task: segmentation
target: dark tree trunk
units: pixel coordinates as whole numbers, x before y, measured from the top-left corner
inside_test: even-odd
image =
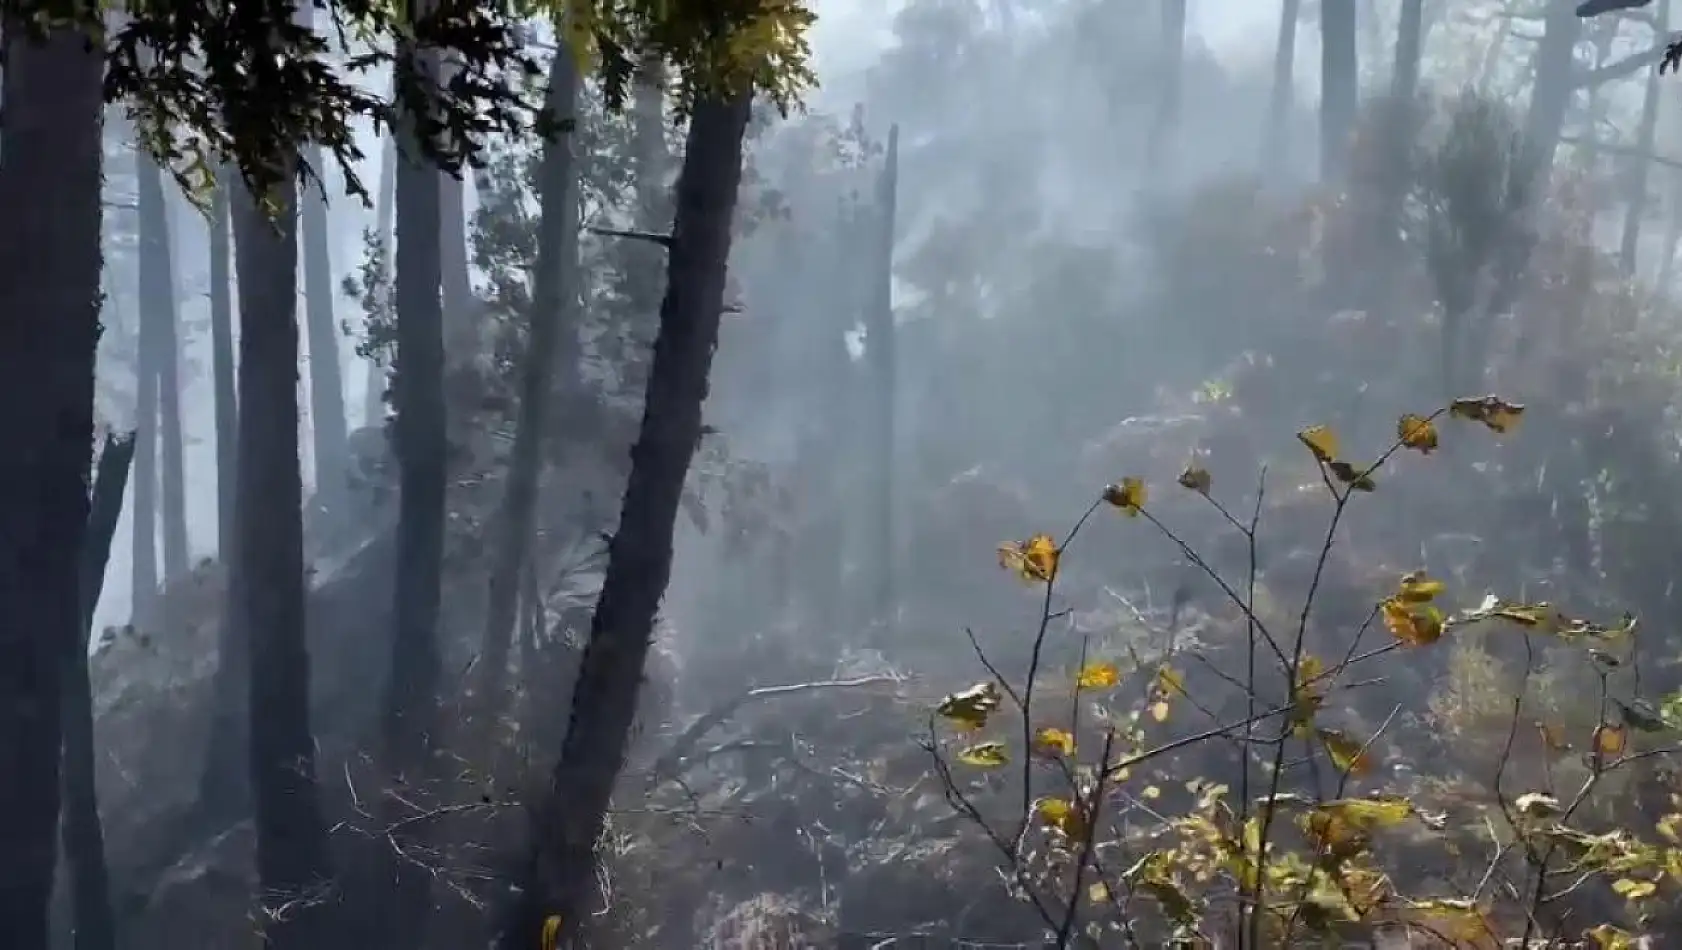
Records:
[[[376,202],[375,227],[384,269],[380,294],[390,296],[391,249],[394,226],[397,158],[397,146],[394,138],[388,135],[382,143],[379,190]],[[369,358],[367,383],[364,396],[364,426],[379,425],[385,419],[385,402],[388,368],[377,353]]]
[[[579,206],[572,132],[562,132],[546,143],[539,175],[542,205],[527,354],[522,367],[518,419],[506,487],[499,516],[497,548],[490,578],[482,653],[479,713],[488,728],[506,707],[503,696],[516,618],[519,580],[525,568],[530,545],[543,456],[542,443],[547,430],[562,333],[573,334],[572,320],[577,314],[576,262]],[[552,62],[547,101],[556,118],[576,122],[578,74],[567,47],[561,44]],[[567,358],[576,358],[568,346]]]
[[[234,498],[235,494],[237,407],[235,394],[231,286],[231,237],[230,233],[228,176],[225,169],[218,177],[209,218],[209,252],[213,387],[215,404],[215,428],[217,451],[218,521],[218,553],[224,562],[232,555],[235,524]]]
[[[1625,215],[1621,232],[1619,263],[1625,277],[1633,277],[1637,271],[1640,233],[1643,220],[1648,208],[1648,188],[1662,91],[1658,71],[1654,69],[1648,72],[1634,155],[1630,158],[1627,180]],[[1662,39],[1669,33],[1669,0],[1661,0],[1655,11],[1655,36]]]
[[[348,474],[347,424],[338,328],[335,316],[327,201],[320,188],[310,186],[302,197],[302,218],[310,403],[315,469],[315,506],[333,516],[343,516]],[[320,173],[325,168],[320,147],[310,148],[309,164]]]
[[[1399,103],[1411,103],[1417,94],[1419,81],[1423,44],[1424,22],[1424,0],[1403,0],[1399,16],[1392,74],[1391,97]]]
[[[692,114],[677,192],[667,282],[639,437],[636,443],[619,528],[609,545],[609,560],[573,696],[570,725],[547,794],[536,810],[530,856],[519,898],[501,935],[504,950],[537,946],[544,919],[559,914],[565,940],[577,931],[594,888],[594,848],[631,735],[658,608],[670,578],[673,534],[686,475],[702,433],[702,412],[721,318],[750,97],[745,95],[726,101],[702,101]]]
[[[231,577],[238,539],[237,484],[238,459],[237,448],[238,419],[233,342],[230,189],[242,187],[237,177],[222,169],[213,199],[210,218],[211,318],[217,447],[218,518],[219,559],[227,576]],[[251,805],[247,753],[246,711],[249,657],[249,634],[236,623],[230,599],[218,629],[217,668],[213,678],[213,704],[209,737],[198,789],[197,810],[213,823],[250,814]]]
[[[299,447],[296,183],[289,179],[275,189],[276,220],[270,220],[248,193],[240,192],[236,216],[238,282],[240,309],[236,505],[238,532],[229,577],[230,621],[249,644],[247,724],[264,937],[275,950],[320,950],[329,908],[322,885],[331,875],[326,832],[318,796],[309,705],[310,668],[306,643]]]
[[[1347,174],[1350,148],[1358,108],[1357,29],[1356,0],[1322,0],[1320,15],[1322,46],[1320,124],[1321,148],[1321,179],[1327,181],[1340,181]]]
[[[116,928],[111,902],[103,830],[96,793],[95,744],[93,702],[88,665],[88,653],[94,614],[101,594],[112,543],[121,512],[135,446],[133,433],[124,438],[108,437],[99,460],[93,490],[86,542],[81,556],[82,626],[66,658],[64,713],[62,838],[68,867],[73,909],[75,950],[116,950]]]
[[[1172,167],[1175,139],[1181,116],[1187,10],[1187,0],[1161,0],[1160,8],[1161,20],[1161,58],[1157,107],[1149,143],[1148,167],[1154,175]]]
[[[1300,15],[1300,0],[1282,0],[1272,77],[1267,122],[1264,133],[1263,171],[1270,177],[1276,177],[1283,172],[1289,160],[1288,145],[1288,121],[1294,97],[1294,71],[1296,40]]]
[[[869,562],[873,619],[892,630],[897,609],[898,543],[895,528],[895,501],[897,385],[896,334],[892,296],[893,262],[897,199],[899,132],[897,124],[890,129],[873,217],[876,227],[871,299],[867,317],[866,349],[872,380],[873,418],[871,456],[874,462],[872,475],[873,541],[876,557]],[[1179,0],[1183,31],[1184,2]]]
[[[1535,76],[1525,122],[1524,175],[1529,185],[1542,186],[1550,172],[1576,85],[1575,64],[1575,49],[1583,28],[1582,21],[1577,17],[1572,0],[1548,0],[1543,36],[1535,53],[1534,66]]]
[[[165,583],[182,577],[188,571],[190,555],[186,519],[182,383],[180,369],[179,312],[177,303],[175,254],[169,200],[163,199],[163,255],[159,263],[166,293],[159,301],[168,303],[158,324],[158,395],[161,444],[159,486],[161,499],[163,562],[161,578]]]
[[[420,153],[415,118],[409,117],[397,173],[396,214],[396,344],[393,381],[394,443],[400,486],[392,652],[383,723],[385,768],[395,781],[413,784],[427,778],[440,724],[436,714],[440,664],[438,638],[446,493],[447,420],[444,393],[445,352],[441,276],[442,237],[440,175]],[[430,913],[431,875],[407,861],[391,860],[385,915],[393,947],[420,946]],[[393,836],[399,851],[418,841],[418,827]],[[424,61],[420,71],[436,77],[436,62]]]
[[[99,333],[102,135],[102,54],[78,30],[54,29],[41,44],[28,39],[21,24],[5,23],[6,70],[0,100],[5,141],[4,165],[0,167],[0,373],[0,430],[6,433],[6,463],[0,466],[0,681],[0,910],[0,930],[6,950],[47,950],[50,944],[49,911],[57,859],[64,657],[83,625],[80,555],[90,510],[87,481],[92,462],[95,352]]]
[[[136,420],[137,442],[133,476],[131,579],[131,624],[149,630],[159,619],[156,615],[160,577],[157,552],[159,475],[160,321],[169,296],[168,271],[159,265],[168,254],[161,179],[155,164],[137,148],[135,152],[139,227],[139,313],[136,354]]]

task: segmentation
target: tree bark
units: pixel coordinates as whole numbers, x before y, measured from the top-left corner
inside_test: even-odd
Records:
[[[1647,195],[1662,91],[1659,72],[1655,69],[1648,73],[1634,156],[1629,161],[1625,199],[1625,215],[1621,232],[1619,263],[1624,277],[1633,277],[1637,271],[1641,226],[1648,208]],[[1655,11],[1655,36],[1661,41],[1668,33],[1670,0],[1660,0]]]
[[[1181,116],[1185,42],[1187,18],[1187,0],[1161,0],[1161,55],[1157,107],[1148,147],[1147,167],[1153,175],[1172,168],[1175,139]]]
[[[98,463],[93,490],[86,544],[81,555],[82,621],[80,630],[66,657],[64,712],[62,837],[69,873],[74,923],[75,950],[116,950],[116,926],[112,908],[103,831],[96,790],[94,714],[88,659],[94,613],[101,595],[111,547],[120,515],[135,447],[134,434],[122,438],[108,437]]]
[[[0,466],[0,658],[0,888],[0,929],[7,950],[47,950],[50,944],[49,911],[57,859],[64,659],[83,622],[80,558],[90,507],[87,483],[92,462],[95,351],[99,332],[103,54],[81,31],[56,28],[37,44],[16,21],[4,24],[6,71],[0,97],[6,148],[0,172],[0,327],[0,430],[6,434],[7,463]]]
[[[393,239],[398,152],[395,137],[385,136],[382,146],[379,190],[376,202],[375,227],[383,262],[380,293],[390,295],[392,255],[391,248]],[[364,426],[380,425],[384,420],[388,368],[377,353],[369,358],[367,382],[364,397]]]
[[[238,413],[235,378],[231,274],[230,189],[242,187],[236,175],[226,168],[220,170],[210,216],[210,253],[213,369],[217,447],[218,519],[218,555],[227,577],[231,578],[239,534],[237,505],[238,437]],[[217,669],[213,676],[213,705],[205,758],[199,778],[197,808],[202,815],[229,818],[251,814],[249,771],[244,761],[248,749],[246,723],[249,646],[249,634],[236,623],[230,599],[218,629]]]
[[[559,915],[563,940],[577,934],[594,882],[594,849],[633,727],[657,610],[670,579],[673,533],[687,471],[702,434],[702,413],[724,302],[727,267],[751,97],[743,95],[727,101],[703,101],[693,110],[676,197],[676,214],[669,254],[668,277],[638,440],[635,446],[619,527],[609,546],[609,560],[574,693],[569,728],[546,796],[538,805],[523,886],[501,936],[504,950],[537,946],[545,918]]]
[[[325,511],[329,517],[342,516],[348,485],[348,440],[343,377],[339,343],[339,332],[335,315],[327,200],[319,187],[309,186],[302,197],[302,219],[309,385],[315,472],[315,507]],[[325,167],[320,147],[309,148],[310,165],[321,175]]]
[[[242,188],[236,214],[240,315],[236,497],[238,532],[229,577],[230,607],[228,620],[249,643],[247,724],[264,937],[275,950],[320,950],[329,908],[325,885],[331,874],[325,826],[318,797],[309,704],[309,659],[306,645],[297,385],[299,338],[296,316],[297,252],[296,182],[288,177],[272,196],[278,219],[271,220]]]
[[[1322,0],[1320,18],[1322,43],[1320,123],[1321,149],[1321,180],[1326,181],[1341,181],[1347,173],[1350,147],[1358,109],[1357,19],[1356,0]]]
[[[896,395],[897,367],[892,291],[898,174],[899,132],[897,124],[890,129],[873,217],[876,225],[874,270],[869,310],[866,348],[872,379],[873,420],[870,426],[872,433],[874,534],[875,557],[869,563],[873,617],[892,631],[897,608],[898,544],[895,528],[896,421],[898,406]],[[1182,37],[1184,3],[1179,1]]]
[[[168,305],[167,243],[161,176],[155,163],[138,148],[134,151],[137,192],[139,240],[138,287],[138,323],[136,357],[136,419],[137,443],[133,475],[131,579],[131,625],[148,630],[160,619],[156,616],[160,578],[157,549],[159,494],[159,439],[161,356],[159,324]]]
[[[1424,0],[1403,0],[1399,16],[1392,74],[1391,97],[1399,103],[1411,103],[1418,91],[1423,44],[1424,22]]]
[[[158,324],[158,392],[161,445],[159,487],[161,500],[163,561],[162,579],[166,584],[183,576],[189,569],[190,552],[186,522],[184,444],[179,316],[177,285],[178,276],[169,201],[160,177],[160,194],[163,198],[163,254],[160,264],[166,294],[160,301],[168,303]]]
[[[522,368],[520,398],[512,455],[498,525],[498,542],[490,578],[482,652],[480,657],[479,714],[488,730],[506,706],[503,698],[518,604],[518,585],[528,559],[543,457],[543,440],[548,430],[555,378],[563,334],[575,331],[572,323],[578,312],[577,257],[579,214],[574,132],[568,128],[546,143],[539,173],[542,206],[527,351]],[[551,65],[547,104],[562,123],[577,121],[578,73],[567,45],[560,43]],[[576,357],[568,346],[567,357]]]
[[[1294,72],[1296,40],[1300,15],[1300,0],[1282,0],[1272,77],[1267,120],[1264,136],[1263,171],[1270,178],[1276,177],[1283,172],[1289,160],[1288,147],[1289,138],[1287,125],[1294,96]]]

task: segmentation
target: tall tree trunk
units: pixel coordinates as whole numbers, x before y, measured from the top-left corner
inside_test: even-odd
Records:
[[[667,183],[672,161],[666,142],[665,94],[667,79],[665,66],[656,55],[643,59],[633,91],[633,159],[634,163],[635,227],[649,232],[666,233],[672,222],[671,189]],[[666,263],[661,248],[649,242],[631,241],[623,249],[627,273],[625,285],[631,316],[628,330],[635,355],[646,353],[657,334]],[[631,391],[646,390],[648,361],[634,358],[626,364],[624,384]]]
[[[526,567],[542,467],[542,445],[548,426],[561,338],[574,332],[570,321],[577,315],[578,289],[576,285],[579,209],[573,131],[563,131],[545,144],[539,178],[542,207],[527,350],[521,372],[521,388],[514,444],[499,518],[497,547],[490,579],[481,659],[480,714],[486,727],[491,727],[506,705],[503,698],[516,616],[519,581]],[[559,44],[551,65],[547,104],[559,120],[576,123],[579,76],[567,45]],[[566,357],[577,358],[568,346]]]
[[[387,135],[382,145],[379,191],[376,202],[375,227],[382,265],[380,294],[389,300],[393,257],[391,250],[394,226],[398,150],[395,138]],[[364,426],[379,425],[385,419],[385,400],[388,367],[377,353],[369,359],[367,382],[364,397]]]
[[[1267,122],[1264,132],[1264,148],[1262,166],[1265,174],[1271,178],[1282,174],[1289,160],[1288,148],[1289,138],[1288,120],[1294,97],[1294,73],[1296,40],[1300,15],[1300,0],[1282,0],[1272,75]]]
[[[1348,158],[1358,110],[1357,17],[1356,0],[1322,0],[1320,14],[1321,36],[1321,97],[1320,110],[1321,180],[1326,181],[1341,181],[1348,172]]]
[[[576,933],[594,887],[594,848],[631,735],[658,608],[670,579],[673,534],[686,475],[702,433],[702,412],[721,318],[750,97],[744,94],[727,101],[703,101],[693,110],[677,192],[667,282],[639,437],[635,447],[619,527],[609,546],[609,559],[573,697],[569,727],[547,794],[534,815],[533,841],[520,894],[502,935],[504,950],[536,946],[546,917],[559,914],[563,940]]]
[[[879,179],[874,218],[877,226],[872,294],[867,317],[866,353],[869,361],[874,402],[873,445],[869,453],[873,460],[874,539],[872,544],[877,556],[870,564],[873,619],[886,624],[892,632],[897,611],[898,543],[895,528],[897,450],[896,415],[898,410],[896,340],[892,293],[898,176],[899,130],[896,124],[890,128],[883,170]],[[1184,2],[1179,0],[1182,36]]]
[[[303,243],[311,427],[315,469],[315,507],[333,516],[343,516],[343,504],[348,488],[348,437],[338,325],[335,316],[327,199],[320,188],[310,186],[303,193],[301,223]],[[326,167],[320,147],[309,148],[309,163],[320,174]]]
[[[163,256],[159,265],[166,279],[168,306],[159,322],[158,400],[160,409],[161,461],[159,487],[161,499],[163,558],[162,580],[166,583],[181,578],[189,568],[189,546],[186,522],[184,444],[180,339],[176,257],[172,222],[171,203],[163,191]],[[175,618],[167,618],[173,628]]]
[[[1620,241],[1620,268],[1625,277],[1633,277],[1637,269],[1641,225],[1648,206],[1647,196],[1654,149],[1661,94],[1660,78],[1656,69],[1648,70],[1642,112],[1638,128],[1635,154],[1630,158],[1625,199],[1626,206]],[[1661,42],[1668,33],[1670,0],[1660,0],[1655,11],[1655,35]]]
[[[437,697],[440,668],[438,636],[446,495],[447,420],[444,393],[445,354],[441,275],[442,246],[440,176],[420,152],[420,116],[405,117],[403,150],[397,172],[396,215],[396,345],[393,382],[394,444],[400,487],[391,663],[384,709],[385,770],[409,784],[426,778],[438,736]],[[394,947],[420,946],[430,911],[430,875],[405,860],[392,860],[386,915]],[[431,52],[410,52],[420,58],[420,74],[436,80],[439,65]],[[416,839],[419,828],[394,835],[399,851]],[[423,14],[425,4],[414,4],[411,15]]]
[[[1527,185],[1544,186],[1550,173],[1576,83],[1574,52],[1583,29],[1582,22],[1576,15],[1573,0],[1548,0],[1543,35],[1535,54],[1534,65],[1535,76],[1525,122],[1524,175]]]
[[[1181,117],[1187,11],[1187,0],[1160,0],[1161,40],[1157,107],[1148,147],[1147,167],[1153,175],[1173,167],[1173,148]]]
[[[116,927],[111,902],[103,830],[97,802],[93,702],[88,665],[88,653],[94,614],[101,594],[112,542],[121,512],[135,446],[133,433],[124,438],[108,437],[97,466],[85,546],[81,555],[82,621],[77,637],[66,655],[64,714],[62,837],[69,873],[73,909],[75,950],[116,950]]]
[[[234,501],[235,493],[237,405],[235,396],[231,286],[231,242],[229,214],[229,185],[227,169],[222,169],[218,175],[209,216],[209,250],[212,363],[217,461],[218,513],[218,558],[225,562],[232,556],[235,525]]]
[[[163,578],[158,561],[160,474],[160,407],[162,399],[163,325],[174,305],[162,174],[155,161],[138,148],[134,150],[139,238],[138,287],[139,314],[136,355],[137,390],[136,409],[137,446],[133,477],[132,544],[132,624],[147,629],[158,623],[159,586]]]
[[[50,944],[49,910],[57,860],[64,653],[78,636],[83,618],[80,556],[90,508],[87,482],[92,462],[95,352],[99,333],[102,133],[102,51],[77,29],[54,29],[37,43],[17,21],[4,23],[5,79],[0,99],[5,149],[0,174],[0,329],[0,430],[6,433],[7,464],[0,465],[0,680],[0,898],[0,934],[7,950],[47,950]]]
[[[231,290],[232,269],[230,208],[232,189],[243,187],[237,176],[225,167],[219,173],[209,220],[211,326],[217,448],[218,520],[218,555],[226,577],[231,579],[239,535],[237,502],[238,428]],[[249,634],[238,625],[230,599],[218,628],[217,667],[212,681],[213,697],[209,737],[198,785],[197,811],[213,820],[251,814],[249,771],[246,765]]]
[[[249,644],[247,724],[264,937],[275,950],[320,950],[329,906],[318,894],[331,873],[326,831],[318,795],[309,704],[310,669],[306,642],[299,447],[296,180],[287,176],[271,196],[278,217],[271,221],[248,192],[240,190],[235,222],[240,312],[236,502],[238,532],[230,572],[230,621]]]
[[[1399,15],[1392,73],[1391,97],[1399,103],[1411,103],[1417,95],[1420,75],[1424,30],[1424,0],[1403,0]]]

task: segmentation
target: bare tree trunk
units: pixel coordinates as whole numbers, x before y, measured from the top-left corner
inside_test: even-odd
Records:
[[[1300,0],[1282,0],[1274,62],[1267,120],[1264,136],[1263,171],[1269,177],[1275,177],[1283,172],[1289,160],[1287,123],[1294,96],[1294,71],[1297,30],[1300,17]]]
[[[306,642],[297,379],[298,362],[296,181],[288,175],[271,198],[278,218],[270,221],[249,194],[240,190],[235,221],[240,312],[236,502],[238,533],[229,575],[229,621],[249,643],[247,729],[257,844],[257,867],[264,907],[263,938],[277,950],[320,950],[330,911],[323,884],[332,876],[326,831],[318,795],[309,703],[310,668]]]
[[[1161,54],[1157,107],[1148,147],[1147,166],[1153,175],[1172,167],[1175,136],[1181,120],[1185,41],[1187,18],[1187,0],[1160,0]]]
[[[80,634],[66,654],[64,709],[62,840],[68,867],[73,910],[75,950],[114,950],[118,944],[111,900],[103,830],[97,801],[93,701],[88,665],[88,653],[94,614],[99,600],[134,453],[133,433],[123,438],[108,437],[98,463],[90,510],[87,540],[82,556],[83,619]]]
[[[189,568],[190,555],[186,519],[181,361],[177,283],[178,274],[170,207],[167,192],[163,192],[163,258],[160,264],[166,283],[168,306],[159,322],[158,398],[160,410],[161,461],[159,485],[161,500],[163,555],[162,579],[166,584],[185,575]],[[173,628],[177,618],[167,618]]]
[[[1392,74],[1391,97],[1399,103],[1410,103],[1417,97],[1423,46],[1424,24],[1424,0],[1403,0],[1399,16]]]
[[[387,136],[383,141],[379,190],[376,203],[375,227],[385,268],[380,294],[389,297],[393,256],[391,250],[393,231],[398,153],[395,137]],[[385,399],[388,368],[377,355],[370,358],[364,400],[364,426],[379,425],[385,419]]]
[[[343,377],[339,341],[340,334],[335,315],[327,200],[318,187],[308,187],[302,198],[301,224],[303,245],[311,427],[315,470],[315,507],[333,516],[343,516],[348,483],[348,440]],[[324,173],[324,161],[320,147],[309,148],[309,162],[320,173]]]
[[[578,311],[577,265],[578,201],[576,161],[573,151],[573,132],[568,130],[546,143],[539,176],[542,206],[527,351],[521,370],[521,386],[515,437],[499,519],[497,548],[490,579],[480,667],[479,714],[489,729],[506,706],[503,697],[515,623],[519,580],[525,569],[531,541],[543,452],[562,337],[574,334],[572,322]],[[555,116],[564,122],[577,122],[578,73],[567,45],[559,44],[551,65],[548,103]],[[571,347],[566,347],[566,358],[576,359]]]
[[[99,333],[103,51],[78,29],[52,28],[39,43],[14,19],[4,23],[5,82],[0,91],[6,141],[0,175],[0,389],[0,430],[6,433],[7,464],[0,465],[0,674],[0,912],[0,930],[6,950],[49,950],[50,908],[57,860],[64,661],[83,624],[81,557],[90,508],[87,485],[93,454],[95,350]]]
[[[224,169],[219,173],[209,219],[209,245],[212,364],[217,452],[218,516],[218,557],[225,562],[232,556],[234,523],[234,484],[237,459],[235,444],[237,423],[231,290],[231,248],[228,171]]]
[[[1635,155],[1629,159],[1625,214],[1621,234],[1619,264],[1624,277],[1633,277],[1637,269],[1641,225],[1648,208],[1647,200],[1652,156],[1654,152],[1661,94],[1660,78],[1657,69],[1648,71],[1642,111],[1638,128]],[[1670,0],[1660,0],[1655,11],[1655,35],[1661,43],[1668,32]]]
[[[593,891],[595,846],[633,727],[657,610],[670,579],[673,534],[686,475],[702,433],[702,411],[724,303],[726,275],[751,96],[742,95],[728,101],[703,101],[691,116],[669,255],[668,279],[639,437],[636,443],[619,528],[609,545],[609,561],[573,696],[570,722],[547,794],[536,809],[531,850],[518,897],[500,938],[505,950],[536,946],[546,917],[559,915],[564,941],[576,934]]]
[[[1321,97],[1320,110],[1321,180],[1340,181],[1347,175],[1350,147],[1358,109],[1358,69],[1356,47],[1357,19],[1356,0],[1321,0]]]
[[[875,462],[873,474],[874,527],[876,559],[870,564],[874,618],[892,632],[897,611],[898,543],[895,528],[895,502],[897,384],[896,332],[892,298],[893,262],[897,199],[899,136],[897,124],[890,128],[883,170],[879,180],[875,214],[877,227],[872,298],[869,306],[866,349],[871,371],[875,418],[871,426],[875,436],[870,454]],[[1183,38],[1184,1],[1179,0],[1180,26]]]

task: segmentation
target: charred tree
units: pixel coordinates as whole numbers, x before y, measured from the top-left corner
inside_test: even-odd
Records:
[[[1350,148],[1358,111],[1357,16],[1356,0],[1322,0],[1320,12],[1321,42],[1320,162],[1321,180],[1341,181],[1348,172]]]
[[[301,221],[304,263],[310,414],[315,473],[315,507],[331,516],[343,516],[348,474],[348,437],[338,325],[335,316],[327,199],[321,188],[312,186],[303,193]],[[325,169],[320,147],[310,147],[308,161],[319,172]]]
[[[158,385],[160,451],[159,490],[161,500],[163,563],[162,579],[166,584],[185,575],[189,568],[190,556],[186,522],[184,440],[180,338],[180,322],[177,287],[178,274],[170,203],[165,192],[163,204],[163,256],[159,263],[166,293],[159,301],[168,304],[158,322]]]
[[[64,707],[62,838],[68,868],[73,912],[75,950],[115,950],[118,941],[112,906],[103,832],[96,790],[94,715],[88,656],[94,614],[101,592],[134,454],[135,440],[132,432],[124,438],[108,437],[99,459],[93,487],[86,542],[81,556],[82,620],[78,635],[66,652]]]
[[[673,534],[687,472],[702,435],[702,411],[722,314],[733,221],[742,171],[743,141],[752,101],[745,93],[726,100],[703,100],[693,109],[676,196],[676,215],[669,248],[668,277],[639,436],[636,443],[618,530],[610,542],[608,564],[575,688],[568,730],[547,793],[534,812],[531,844],[518,895],[500,938],[504,950],[537,946],[545,918],[560,916],[563,941],[576,934],[594,887],[595,847],[633,727],[658,608],[670,578]]]
[[[278,211],[272,221],[248,192],[240,191],[235,223],[240,313],[236,490],[237,536],[230,565],[228,621],[248,643],[247,732],[257,846],[257,867],[264,905],[263,936],[276,950],[320,950],[329,913],[331,872],[325,824],[318,796],[309,703],[310,668],[305,633],[302,497],[299,451],[296,181],[287,177],[267,202]]]
[[[1390,96],[1399,103],[1411,103],[1418,94],[1424,34],[1424,0],[1403,0],[1398,21]]]
[[[227,173],[224,169],[218,176],[208,219],[213,389],[217,456],[218,516],[218,554],[225,563],[233,549],[232,533],[235,527],[234,484],[237,458],[235,449],[237,410],[235,394],[231,286],[231,243]]]
[[[506,705],[503,697],[516,619],[519,580],[527,566],[551,404],[563,335],[571,335],[578,307],[577,260],[579,217],[577,176],[572,125],[577,122],[579,75],[568,46],[560,43],[551,65],[547,105],[562,126],[545,144],[539,176],[541,206],[537,258],[526,353],[522,367],[516,430],[505,490],[499,514],[497,543],[490,579],[481,657],[480,714],[489,728]]]
[[[5,431],[8,461],[0,469],[0,680],[0,922],[6,950],[49,950],[49,911],[57,859],[64,657],[79,635],[84,619],[81,559],[90,508],[87,483],[93,459],[94,375],[100,306],[103,52],[80,30],[55,26],[38,39],[15,20],[4,22],[5,76],[0,96],[6,159],[0,170],[0,344],[0,430]]]
[[[1181,119],[1187,10],[1187,0],[1160,0],[1161,56],[1157,104],[1148,146],[1147,166],[1154,174],[1172,165],[1174,140]]]
[[[1654,152],[1661,96],[1660,77],[1656,69],[1648,72],[1634,155],[1630,158],[1626,180],[1625,215],[1621,231],[1619,261],[1621,272],[1631,278],[1637,271],[1641,228],[1646,212],[1652,156]],[[1656,36],[1661,43],[1668,33],[1670,0],[1661,0],[1654,13]]]
[[[898,410],[896,336],[892,294],[894,241],[897,203],[899,132],[897,124],[889,129],[883,170],[879,178],[873,219],[876,226],[871,296],[866,317],[866,351],[871,379],[871,434],[873,534],[871,546],[877,554],[869,563],[873,619],[892,631],[897,609],[898,545],[895,522],[897,452],[896,415]],[[1182,35],[1184,3],[1179,4]]]
[[[1291,106],[1294,99],[1294,71],[1296,40],[1301,11],[1300,0],[1282,0],[1266,123],[1263,136],[1264,148],[1262,164],[1264,172],[1271,177],[1281,174],[1288,163],[1288,123]]]

